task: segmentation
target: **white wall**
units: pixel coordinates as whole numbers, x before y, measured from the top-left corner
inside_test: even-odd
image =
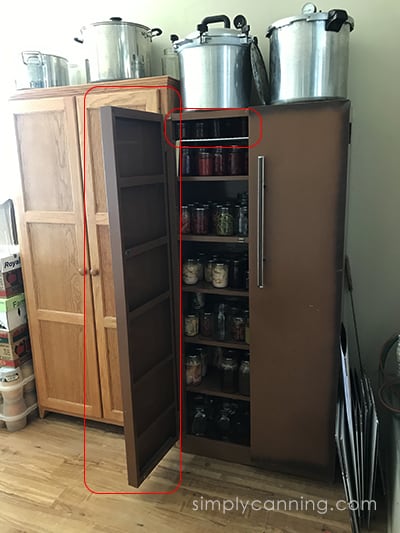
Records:
[[[351,36],[351,52],[349,78],[349,96],[353,103],[353,117],[354,121],[351,165],[348,251],[352,262],[356,304],[359,321],[362,350],[371,374],[376,372],[378,352],[383,342],[394,332],[400,330],[400,255],[399,237],[400,221],[400,101],[399,23],[400,19],[400,3],[396,0],[343,0],[339,3],[323,0],[318,3],[319,9],[345,8],[355,20],[355,29]],[[243,12],[251,26],[251,32],[258,37],[266,61],[268,57],[268,40],[264,37],[267,26],[275,20],[299,13],[302,1],[292,0],[281,0],[274,2],[227,0],[178,0],[133,2],[114,0],[51,2],[42,0],[2,3],[2,56],[2,81],[0,93],[4,100],[12,87],[11,61],[22,49],[38,49],[44,52],[63,55],[73,62],[83,60],[82,48],[72,40],[82,25],[116,16],[152,27],[161,27],[165,33],[153,42],[154,74],[160,74],[160,58],[163,48],[169,45],[168,35],[173,32],[183,36],[191,32],[204,16],[224,13],[232,17]],[[2,173],[1,178],[3,184],[7,176]]]

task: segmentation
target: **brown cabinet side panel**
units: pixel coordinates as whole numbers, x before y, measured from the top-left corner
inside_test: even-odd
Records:
[[[334,426],[339,356],[339,339],[343,277],[349,101],[333,101],[324,103],[302,104],[263,108],[263,139],[250,153],[250,254],[251,410],[251,449],[253,460],[281,470],[326,478],[333,476],[334,460]],[[258,159],[265,156],[265,196],[264,233],[264,288],[259,288],[257,282],[258,189]],[[255,140],[259,133],[259,122],[254,116],[250,124],[250,135]]]

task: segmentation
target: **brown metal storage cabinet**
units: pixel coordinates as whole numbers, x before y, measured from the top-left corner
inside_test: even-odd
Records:
[[[184,201],[206,200],[248,191],[249,219],[249,237],[187,234],[182,237],[183,250],[201,246],[245,254],[248,248],[249,289],[215,288],[206,283],[183,287],[183,308],[193,291],[205,294],[209,298],[236,297],[248,303],[250,310],[250,343],[217,340],[198,336],[183,339],[184,354],[193,344],[250,351],[250,397],[221,391],[213,371],[198,385],[183,386],[184,451],[325,479],[332,479],[335,465],[334,431],[343,281],[347,161],[350,103],[344,99],[319,102],[264,107],[249,111],[189,112],[182,115],[185,122],[244,120],[248,133],[241,131],[207,138],[186,140],[196,146],[212,143],[248,143],[248,174],[235,176],[185,176],[182,184]],[[110,227],[125,419],[129,483],[137,487],[178,437],[177,370],[179,366],[177,326],[179,322],[176,202],[177,178],[171,161],[175,155],[164,141],[162,115],[106,107],[101,113]],[[242,413],[249,412],[250,430],[247,445],[207,434],[194,436],[186,403],[193,393],[203,394],[205,398],[227,399],[243,406]]]

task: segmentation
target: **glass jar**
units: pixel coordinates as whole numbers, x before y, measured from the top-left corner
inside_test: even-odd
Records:
[[[191,258],[187,258],[183,264],[183,283],[187,285],[192,285],[196,284],[199,280],[199,270],[197,260]]]
[[[201,360],[198,355],[188,355],[185,362],[186,374],[186,385],[197,385],[201,383],[202,376],[201,371]]]
[[[234,222],[233,217],[228,206],[218,206],[217,210],[216,219],[216,234],[219,236],[230,236],[234,234]]]
[[[228,286],[228,265],[223,262],[217,262],[213,264],[212,275],[212,285],[216,288],[224,288]]]
[[[216,202],[215,201],[212,205],[211,212],[211,229],[212,233],[216,233],[217,217],[218,211],[222,206],[223,205]]]
[[[179,58],[177,53],[171,48],[164,49],[164,54],[161,58],[162,70],[162,75],[166,75],[178,80],[180,79]]]
[[[213,366],[218,369],[220,369],[222,362],[222,361],[224,357],[224,353],[225,353],[223,348],[218,346],[213,348]]]
[[[228,325],[229,319],[227,305],[222,303],[217,306],[216,321],[216,334],[217,340],[221,340],[221,341],[225,340],[228,336]]]
[[[241,175],[243,171],[243,155],[240,148],[234,145],[228,152],[227,157],[227,175]]]
[[[201,149],[198,156],[198,175],[201,176],[209,176],[213,175],[213,158],[211,152],[207,150],[203,149]]]
[[[208,259],[205,265],[204,272],[204,280],[208,283],[212,283],[212,270],[214,262],[215,262],[214,259]]]
[[[243,316],[237,315],[236,316],[232,316],[231,321],[231,334],[232,340],[236,341],[237,342],[244,342],[245,340],[245,321]]]
[[[248,209],[246,205],[241,205],[237,211],[236,216],[237,214],[237,217],[235,225],[237,229],[237,234],[240,236],[246,237],[248,234]]]
[[[193,154],[192,154],[190,149],[186,148],[182,148],[182,176],[190,176],[195,174],[194,170],[193,161]]]
[[[224,358],[221,364],[220,372],[221,382],[221,388],[222,392],[233,393],[237,391],[238,377],[238,363],[234,358],[227,354]]]
[[[219,439],[224,440],[229,440],[232,432],[232,427],[231,412],[228,405],[224,403],[222,407],[219,411],[216,417],[216,421],[215,421]]]
[[[207,373],[208,353],[206,348],[204,347],[197,347],[195,351],[195,355],[196,355],[200,358],[201,364],[201,373],[202,377],[205,377]]]
[[[205,337],[210,337],[213,335],[214,325],[214,314],[211,312],[206,312],[204,311],[200,316],[200,334]]]
[[[191,225],[192,233],[198,235],[204,235],[208,234],[208,224],[209,220],[208,211],[208,207],[201,206],[203,207],[194,207],[192,214],[191,221]]]
[[[213,155],[214,169],[214,175],[221,176],[226,175],[226,171],[225,154],[223,149],[221,148],[216,148]]]
[[[190,234],[191,230],[191,218],[189,208],[187,205],[182,205],[181,213],[182,227],[181,232],[182,230],[182,234]]]
[[[185,336],[193,337],[198,335],[199,331],[199,320],[198,315],[194,314],[187,314],[184,319],[184,332]]]
[[[194,406],[194,412],[192,420],[191,429],[191,433],[196,436],[204,437],[207,432],[207,415],[204,407],[200,406]]]
[[[239,393],[246,396],[250,396],[250,367],[248,359],[243,359],[240,365],[238,377]]]
[[[203,293],[198,292],[194,292],[191,297],[191,301],[192,307],[194,310],[198,311],[204,308],[205,306],[205,294]]]
[[[205,122],[201,121],[198,121],[194,123],[194,138],[201,139],[203,139],[207,137],[206,129],[206,125]]]
[[[229,283],[229,287],[237,289],[243,289],[243,268],[242,261],[237,259],[229,261],[229,277],[228,275]]]

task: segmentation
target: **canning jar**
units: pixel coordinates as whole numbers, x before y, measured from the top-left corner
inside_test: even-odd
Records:
[[[209,222],[208,207],[203,206],[201,207],[194,207],[192,214],[191,221],[191,225],[192,233],[198,235],[204,235],[208,234],[208,224]]]
[[[243,271],[242,260],[234,259],[229,262],[229,277],[228,275],[229,283],[229,287],[237,289],[243,289]]]
[[[201,383],[202,376],[201,371],[201,360],[198,355],[187,355],[185,364],[186,372],[186,385],[197,385]]]
[[[227,354],[223,359],[221,365],[220,371],[221,381],[221,391],[229,393],[233,393],[237,391],[238,373],[238,363],[234,358]]]
[[[200,316],[200,333],[201,335],[206,337],[210,337],[213,335],[214,325],[214,315],[212,312],[208,312],[204,311]]]
[[[217,262],[213,264],[212,275],[212,285],[217,288],[224,288],[228,286],[228,265],[223,262]]]
[[[198,315],[194,314],[187,314],[184,319],[184,332],[185,336],[193,337],[194,336],[198,335],[199,331],[199,320]]]
[[[205,306],[205,293],[195,292],[191,294],[191,306],[194,310],[198,311],[204,308]]]
[[[234,145],[228,152],[227,157],[227,175],[241,175],[243,171],[243,155],[240,148]]]
[[[216,313],[216,334],[217,340],[221,340],[221,341],[225,340],[228,336],[228,323],[229,321],[228,308],[226,304],[222,303],[218,305]]]
[[[216,234],[217,218],[218,211],[222,206],[222,204],[215,202],[212,204],[211,211],[211,231]]]
[[[196,284],[199,280],[199,270],[197,260],[191,258],[187,258],[183,264],[183,283],[188,285],[192,285]]]
[[[243,359],[240,365],[238,377],[239,393],[246,396],[250,396],[250,367],[248,359]]]
[[[234,234],[234,230],[233,217],[228,206],[218,206],[217,210],[216,219],[216,234],[220,236],[229,236]]]
[[[201,373],[202,377],[205,377],[207,373],[208,353],[206,348],[204,347],[197,347],[195,350],[195,355],[196,355],[200,358],[201,364]]]
[[[214,259],[208,259],[205,265],[204,270],[204,280],[208,283],[212,283],[212,271],[213,265],[215,261]]]
[[[231,321],[231,334],[232,340],[236,341],[237,342],[244,342],[245,340],[245,321],[243,316],[237,315],[236,316],[232,316]]]
[[[198,139],[203,139],[207,137],[206,126],[205,122],[201,121],[197,121],[194,125],[194,137]]]
[[[214,175],[221,176],[225,175],[226,173],[225,154],[223,149],[221,148],[216,148],[214,152],[213,159],[214,163],[213,168],[214,166]]]
[[[237,229],[237,234],[244,237],[248,235],[248,209],[246,205],[241,205],[236,212],[237,219],[235,225]]]
[[[213,158],[211,152],[207,150],[203,149],[201,149],[198,156],[198,175],[201,176],[209,176],[213,175]]]
[[[181,211],[182,229],[182,234],[190,234],[191,230],[191,219],[189,207],[186,205],[182,205]]]
[[[193,154],[191,154],[191,150],[185,148],[183,149],[182,150],[182,176],[187,176],[194,175],[193,158]]]

